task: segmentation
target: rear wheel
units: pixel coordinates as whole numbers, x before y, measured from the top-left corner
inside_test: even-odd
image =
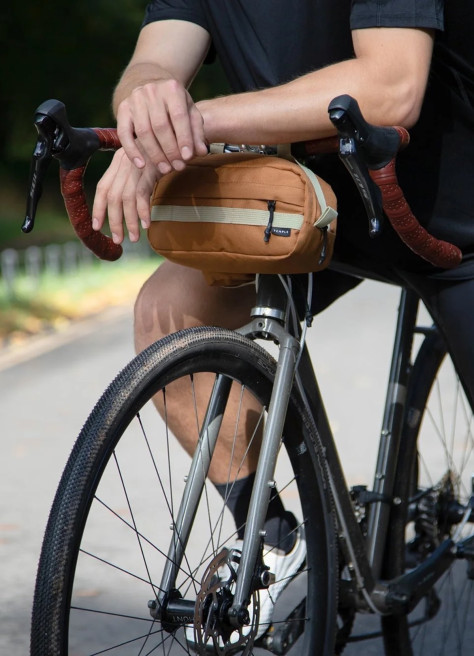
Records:
[[[189,538],[184,541],[176,527],[184,525],[178,515],[188,476],[192,477],[189,457],[175,441],[166,423],[170,390],[179,380],[182,409],[191,414],[196,443],[205,420],[197,398],[203,394],[205,372],[229,383],[233,403],[222,403],[224,421],[238,432],[239,424],[250,419],[242,410],[245,399],[254,398],[253,440],[264,422],[276,364],[260,346],[230,331],[203,328],[184,331],[154,344],[130,363],[105,392],[82,430],[63,475],[49,519],[40,560],[34,602],[31,643],[31,656],[113,654],[188,653],[186,625],[213,625],[216,637],[214,652],[227,653],[238,639],[241,651],[250,652],[258,627],[259,589],[255,589],[249,609],[250,626],[230,635],[224,612],[232,598],[235,582],[230,575],[228,586],[214,576],[224,568],[238,572],[238,554],[226,552],[236,539],[236,528],[219,494],[207,479],[201,496],[191,496],[185,504],[190,520]],[[277,488],[287,509],[292,511],[307,537],[307,563],[292,578],[275,604],[272,629],[260,640],[260,647],[278,653],[333,654],[336,609],[336,558],[334,520],[317,430],[294,394],[290,404],[276,471]],[[161,418],[154,404],[161,408]]]
[[[462,513],[472,494],[471,477],[474,473],[474,425],[473,412],[442,340],[437,334],[432,334],[424,341],[414,366],[408,398],[406,423],[403,435],[394,495],[402,500],[401,506],[394,507],[388,541],[389,546],[385,574],[386,578],[393,578],[418,565],[435,550],[442,541],[456,532]],[[468,560],[456,560],[408,617],[388,617],[383,620],[386,653],[390,655],[469,656],[474,642],[474,571]],[[473,517],[463,530],[461,539],[474,535]]]

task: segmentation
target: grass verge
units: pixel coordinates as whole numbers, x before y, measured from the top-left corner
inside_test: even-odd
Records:
[[[45,274],[37,281],[25,276],[16,279],[13,291],[8,292],[4,284],[0,281],[0,342],[4,344],[18,343],[35,334],[60,328],[71,321],[93,315],[103,309],[128,303],[132,304],[141,286],[146,279],[156,268],[160,261],[157,257],[142,259],[131,258],[123,262],[109,263],[95,262],[69,273],[63,273],[59,275]]]

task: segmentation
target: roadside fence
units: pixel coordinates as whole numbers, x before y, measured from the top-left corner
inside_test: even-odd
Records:
[[[20,277],[27,277],[33,286],[39,286],[42,278],[45,274],[58,275],[72,273],[99,260],[79,241],[72,241],[61,244],[51,244],[43,247],[37,246],[31,246],[23,250],[8,248],[0,252],[0,280],[3,284],[7,298],[15,295],[15,287]],[[123,244],[124,251],[121,260],[125,261],[135,257],[148,257],[154,254],[145,238],[133,244],[126,239]]]

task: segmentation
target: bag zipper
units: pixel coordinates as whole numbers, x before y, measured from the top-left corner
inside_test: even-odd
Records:
[[[323,226],[325,227],[319,229],[323,232],[323,244],[321,249],[320,256],[318,262],[318,267],[320,264],[321,266],[324,261],[326,257],[327,252],[328,230],[329,226]]]
[[[267,243],[269,242],[272,232],[274,216],[276,203],[275,199],[270,201],[267,201],[267,203],[269,214],[268,222],[264,232],[264,242]],[[324,226],[319,228],[323,234],[323,242],[318,262],[318,266],[322,265],[326,258],[327,252],[328,232],[329,226]]]
[[[269,213],[269,217],[267,226],[264,232],[264,241],[265,243],[269,242],[272,230],[276,200],[267,201]]]

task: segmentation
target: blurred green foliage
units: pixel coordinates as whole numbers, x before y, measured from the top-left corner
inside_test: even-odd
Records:
[[[0,278],[0,348],[4,345],[47,330],[59,329],[69,321],[91,315],[107,307],[127,304],[131,308],[141,286],[148,276],[155,270],[161,259],[157,256],[148,258],[125,258],[113,263],[94,261],[88,264],[83,263],[79,269],[59,275],[43,271],[40,279],[36,280],[29,276],[20,276],[16,279],[13,294],[8,291]]]
[[[33,120],[36,107],[48,98],[56,98],[65,103],[71,123],[77,126],[114,126],[111,108],[112,92],[132,53],[143,17],[146,0],[82,0],[78,2],[24,0],[18,3],[5,2],[0,9],[0,249],[10,245],[17,247],[30,245],[34,241],[46,241],[57,232],[68,235],[70,229],[57,223],[64,220],[57,178],[57,165],[53,163],[47,179],[35,232],[23,239],[20,230],[26,199],[30,160],[36,137]],[[226,88],[219,65],[205,66],[194,83],[192,91],[196,99],[225,92]],[[94,181],[110,160],[98,157],[92,162],[89,177]],[[43,215],[48,212],[48,221],[43,221]]]

